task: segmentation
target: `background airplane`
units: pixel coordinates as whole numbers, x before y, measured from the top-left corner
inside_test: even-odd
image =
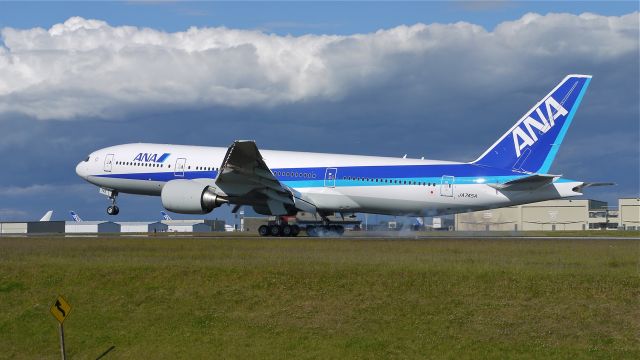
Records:
[[[73,211],[69,211],[70,214],[72,218],[75,222],[82,222],[83,220]]]
[[[159,213],[161,213],[163,220],[172,220],[172,219],[166,212],[162,211]]]
[[[51,221],[52,213],[53,215],[53,210],[48,210],[39,221]]]

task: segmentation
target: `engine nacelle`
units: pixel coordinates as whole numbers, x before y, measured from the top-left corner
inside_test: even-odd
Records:
[[[192,180],[180,179],[167,182],[162,189],[161,196],[163,207],[168,210],[176,213],[193,214],[205,214],[210,212],[215,208],[229,201],[222,198],[215,194],[209,186]]]

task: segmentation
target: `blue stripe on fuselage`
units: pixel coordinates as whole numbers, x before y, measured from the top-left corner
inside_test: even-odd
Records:
[[[337,167],[336,186],[373,186],[408,185],[404,182],[429,183],[440,184],[442,176],[455,176],[455,184],[501,183],[521,177],[531,175],[506,169],[499,169],[471,164],[443,164],[441,165],[409,165],[387,166],[359,166]],[[291,187],[321,187],[325,185],[325,174],[327,167],[319,168],[276,168],[272,170],[278,180]],[[185,171],[183,175],[177,175],[173,172],[158,172],[107,174],[95,175],[99,177],[137,180],[158,181],[164,182],[176,179],[216,178],[218,171]]]

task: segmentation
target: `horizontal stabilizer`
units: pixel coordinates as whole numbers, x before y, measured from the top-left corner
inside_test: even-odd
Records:
[[[612,186],[616,185],[615,183],[607,182],[585,182],[580,185],[573,188],[573,191],[581,193],[583,189],[588,187],[603,186]]]
[[[509,181],[504,183],[498,184],[487,184],[494,188],[499,190],[518,191],[523,191],[534,190],[547,185],[551,184],[555,179],[560,177],[560,175],[542,174],[535,174],[528,176]]]

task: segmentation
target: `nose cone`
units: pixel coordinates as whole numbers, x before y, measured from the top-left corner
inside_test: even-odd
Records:
[[[82,162],[78,163],[75,170],[78,176],[86,180],[88,173],[86,167],[86,162]]]

